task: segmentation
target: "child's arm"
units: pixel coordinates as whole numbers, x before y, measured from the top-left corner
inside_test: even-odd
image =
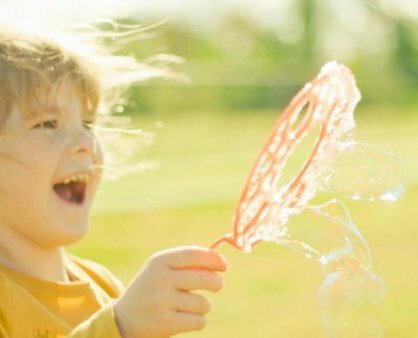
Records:
[[[163,251],[151,257],[137,277],[133,281],[122,296],[116,303],[114,308],[117,324],[123,338],[161,338],[169,337],[178,333],[203,329],[206,324],[205,314],[209,312],[210,306],[208,299],[191,291],[196,290],[205,290],[216,292],[223,288],[223,279],[218,273],[226,270],[227,263],[219,254],[209,249],[200,247],[183,247],[179,248]]]

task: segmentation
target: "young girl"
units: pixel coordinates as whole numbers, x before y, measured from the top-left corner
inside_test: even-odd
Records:
[[[193,291],[198,289],[216,292],[222,288],[224,282],[218,273],[226,269],[225,259],[211,250],[201,247],[184,247],[163,251],[152,256],[126,290],[110,272],[99,264],[67,254],[62,248],[81,239],[89,227],[89,210],[100,181],[103,164],[102,148],[94,132],[96,121],[109,112],[116,93],[118,88],[156,73],[154,69],[140,64],[130,57],[115,56],[107,53],[96,44],[75,38],[71,35],[36,32],[32,27],[28,30],[0,27],[0,337],[30,338],[80,337],[93,338],[169,337],[178,333],[202,329],[205,325],[205,314],[211,309],[207,299]]]

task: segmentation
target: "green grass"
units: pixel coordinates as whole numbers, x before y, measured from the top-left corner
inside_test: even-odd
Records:
[[[156,169],[129,175],[115,182],[105,182],[102,186],[94,206],[91,231],[85,239],[69,249],[73,253],[96,260],[106,265],[126,283],[133,277],[149,255],[163,248],[187,244],[209,245],[218,237],[231,229],[231,218],[237,197],[250,167],[266,135],[277,116],[277,112],[222,113],[169,114],[162,116],[137,118],[134,122],[152,130],[155,120],[163,120],[165,127],[156,133],[156,145],[144,151],[139,160],[153,161],[159,165]],[[272,244],[261,244],[252,254],[245,254],[226,246],[220,248],[230,261],[230,268],[226,275],[226,286],[222,293],[210,297],[213,303],[208,326],[204,331],[180,336],[200,338],[266,337],[307,338],[323,336],[314,295],[325,277],[317,264],[283,247]],[[366,238],[372,251],[375,270],[387,282],[388,290],[382,308],[382,317],[386,331],[385,337],[418,338],[416,309],[418,302],[418,271],[414,265],[418,252],[417,219],[418,183],[418,116],[389,110],[359,108],[357,115],[358,130],[356,140],[380,145],[403,156],[408,174],[404,178],[409,187],[406,195],[397,203],[347,201],[355,223]]]

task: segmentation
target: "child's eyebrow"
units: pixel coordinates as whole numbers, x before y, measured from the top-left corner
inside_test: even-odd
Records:
[[[57,107],[48,107],[46,108],[45,109],[45,114],[48,115],[57,116],[65,114],[61,111],[63,110]],[[97,115],[93,112],[87,110],[83,110],[80,115],[84,118],[90,119],[91,120],[95,120],[96,116]]]
[[[57,107],[46,107],[44,112],[49,115],[62,115],[62,110]]]

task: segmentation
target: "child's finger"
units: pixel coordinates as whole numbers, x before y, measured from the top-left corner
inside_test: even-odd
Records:
[[[219,274],[205,270],[179,270],[175,271],[174,284],[173,286],[179,290],[187,291],[196,290],[206,290],[214,292],[218,292],[223,288],[224,284],[224,280]]]
[[[173,321],[175,321],[178,332],[187,332],[200,330],[204,328],[206,326],[207,322],[206,318],[202,315],[184,312],[174,312],[173,315]]]
[[[198,268],[219,271],[225,271],[227,267],[226,259],[219,254],[207,248],[201,247],[182,247],[184,248],[175,249],[164,255],[163,256],[165,261],[167,265],[174,269]]]
[[[210,311],[211,307],[210,302],[206,298],[201,295],[189,292],[182,291],[178,291],[176,295],[176,302],[175,309],[178,311],[191,313],[198,314],[206,314]]]

